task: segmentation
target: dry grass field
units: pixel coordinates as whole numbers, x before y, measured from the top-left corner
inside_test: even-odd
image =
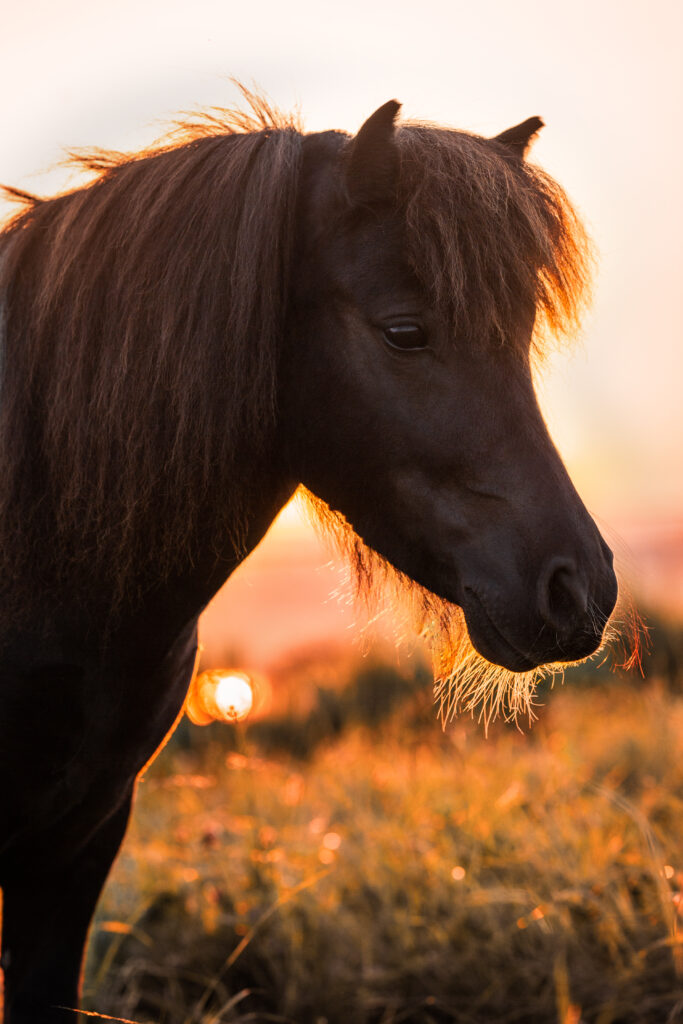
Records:
[[[531,731],[497,724],[486,739],[477,723],[465,719],[440,732],[421,673],[367,665],[347,691],[323,692],[307,720],[202,729],[184,726],[141,782],[133,824],[105,893],[92,933],[86,980],[86,1005],[96,1012],[147,1024],[208,1024],[275,1021],[296,1024],[382,1024],[452,1022],[463,1024],[671,1024],[683,1020],[683,702],[679,664],[670,653],[660,658],[645,680],[596,679],[575,673],[561,689],[548,694]]]

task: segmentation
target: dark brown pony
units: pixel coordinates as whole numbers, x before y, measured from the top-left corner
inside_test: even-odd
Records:
[[[164,146],[133,156],[95,152],[78,158],[95,176],[88,186],[46,201],[14,192],[25,207],[0,235],[0,479],[0,882],[2,886],[6,1021],[54,1024],[73,1019],[82,951],[95,902],[125,830],[137,774],[172,726],[182,706],[195,661],[197,616],[301,483],[323,503],[323,519],[341,530],[365,583],[385,567],[410,594],[436,650],[445,711],[480,700],[512,711],[527,699],[536,667],[585,657],[598,647],[617,594],[610,553],[567,477],[537,408],[530,368],[550,332],[575,324],[587,281],[587,247],[581,228],[561,188],[523,157],[541,120],[534,118],[492,139],[416,123],[395,127],[398,103],[381,106],[353,139],[338,131],[306,135],[258,98],[249,95],[253,114],[220,112],[188,127]],[[502,667],[495,684],[451,675],[459,659],[471,665],[475,653],[482,664]]]

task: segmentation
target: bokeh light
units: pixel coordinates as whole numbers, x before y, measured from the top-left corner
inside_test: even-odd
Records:
[[[252,680],[248,674],[240,670],[226,669],[212,669],[201,673],[194,679],[187,697],[185,708],[187,715],[195,725],[207,725],[214,721],[233,723],[245,720],[254,707],[255,692]]]
[[[224,676],[217,681],[214,691],[214,701],[216,706],[222,713],[222,717],[228,721],[238,721],[246,718],[253,706],[253,691],[248,677],[232,673]]]

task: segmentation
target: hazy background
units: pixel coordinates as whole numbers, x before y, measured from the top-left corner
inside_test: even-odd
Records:
[[[639,590],[670,608],[683,608],[683,370],[681,269],[683,265],[683,145],[681,129],[683,4],[661,0],[645,3],[579,0],[568,6],[532,0],[468,3],[308,2],[236,4],[202,0],[121,0],[115,6],[71,0],[59,4],[30,0],[22,5],[4,5],[0,38],[0,181],[44,193],[69,185],[69,170],[55,167],[64,147],[99,145],[127,150],[150,142],[177,111],[237,100],[228,75],[262,86],[283,109],[299,105],[309,131],[334,127],[354,131],[379,104],[394,96],[404,103],[404,113],[491,135],[531,115],[540,114],[547,121],[532,156],[563,183],[586,219],[601,255],[594,306],[579,348],[554,360],[542,385],[542,402],[553,433],[586,502],[629,563]],[[327,558],[293,512],[250,566],[246,566],[205,624],[207,633],[250,648],[249,624],[258,619],[260,637],[248,656],[259,661],[289,642],[345,632],[354,616],[324,599],[336,577],[333,571],[318,568]]]

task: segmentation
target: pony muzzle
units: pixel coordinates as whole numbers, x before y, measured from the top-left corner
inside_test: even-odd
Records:
[[[473,645],[484,658],[513,672],[525,672],[550,663],[580,661],[592,655],[601,645],[604,632],[617,600],[618,584],[611,563],[600,567],[596,577],[591,583],[572,558],[554,556],[545,565],[539,576],[535,596],[526,602],[518,598],[501,603],[500,596],[494,601],[479,588],[468,586],[464,587],[463,606],[468,632]],[[529,614],[522,614],[525,603]]]

